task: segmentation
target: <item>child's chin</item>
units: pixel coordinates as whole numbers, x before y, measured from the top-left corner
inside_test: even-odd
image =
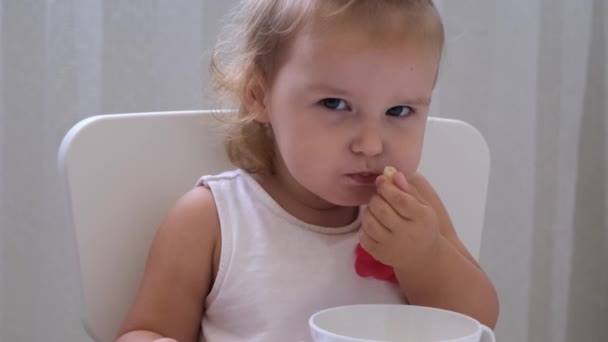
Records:
[[[367,205],[371,199],[373,195],[373,193],[369,193],[371,194],[359,194],[342,198],[339,200],[334,202],[335,205],[350,207],[358,206]]]

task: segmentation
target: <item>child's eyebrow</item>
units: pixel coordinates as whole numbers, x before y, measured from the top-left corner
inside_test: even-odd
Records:
[[[402,103],[407,104],[423,106],[429,106],[431,102],[430,98],[426,97],[416,97],[412,98],[405,98],[402,102]]]
[[[323,93],[327,93],[339,96],[349,95],[350,94],[347,90],[339,88],[338,87],[322,83],[311,83],[308,88],[312,91],[315,92]]]

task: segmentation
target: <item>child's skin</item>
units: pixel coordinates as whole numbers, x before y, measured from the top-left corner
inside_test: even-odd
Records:
[[[378,193],[370,202],[368,209],[364,216],[360,239],[362,245],[370,254],[383,263],[393,266],[401,288],[410,303],[443,308],[464,313],[473,317],[491,328],[495,327],[498,311],[498,304],[495,291],[479,265],[458,239],[448,215],[439,198],[430,185],[419,173],[408,182],[401,172],[397,171],[390,176],[386,174],[377,178]],[[427,260],[417,265],[402,263],[409,258],[415,260]],[[490,303],[483,301],[489,299]]]
[[[296,34],[272,79],[259,74],[250,91],[247,106],[258,114],[257,120],[271,125],[278,150],[274,175],[254,175],[263,188],[292,215],[308,223],[332,227],[344,226],[354,221],[360,205],[369,205],[363,216],[359,243],[377,260],[394,267],[402,292],[410,304],[444,308],[468,314],[492,329],[497,321],[498,303],[494,288],[483,271],[458,238],[444,206],[430,184],[416,170],[419,163],[428,110],[440,59],[440,49],[414,36],[381,35],[386,41],[377,41],[378,33],[351,26],[321,31],[307,26]],[[208,189],[199,186],[186,194],[177,204],[161,227],[153,244],[138,296],[122,328],[120,341],[152,341],[165,336],[182,341],[197,340],[206,297],[210,290],[218,268],[220,243],[220,227],[213,196]],[[398,170],[389,182],[382,174],[385,165],[393,165]],[[399,16],[387,16],[386,29],[398,23]]]

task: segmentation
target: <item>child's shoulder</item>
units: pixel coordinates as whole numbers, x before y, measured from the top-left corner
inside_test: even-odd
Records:
[[[197,222],[196,221],[208,222],[214,218],[217,218],[217,210],[213,195],[210,189],[204,186],[195,186],[180,197],[171,210],[167,219],[169,220],[173,219],[179,221],[175,223]]]
[[[197,186],[185,193],[174,205],[168,214],[161,228],[165,230],[172,235],[176,235],[176,238],[181,238],[192,241],[213,241],[219,234],[219,220],[216,206],[212,192],[208,188],[201,186]]]
[[[246,178],[247,174],[244,170],[240,169],[235,169],[231,170],[225,171],[215,174],[211,174],[200,177],[196,184],[197,187],[204,187],[209,189],[209,184],[211,183],[224,182],[228,182],[240,179]]]
[[[217,247],[220,236],[220,224],[216,206],[212,192],[208,188],[201,186],[197,186],[185,193],[174,205],[166,217],[158,232],[157,239],[160,243],[170,249],[175,248],[174,252],[182,254],[190,254],[191,260],[208,259],[212,255],[203,255],[205,251],[214,251]]]

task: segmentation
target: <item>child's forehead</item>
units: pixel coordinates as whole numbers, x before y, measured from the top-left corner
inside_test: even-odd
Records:
[[[320,23],[304,26],[293,34],[288,45],[288,55],[313,53],[323,55],[327,52],[359,53],[369,50],[399,50],[404,48],[427,51],[432,50],[440,54],[442,44],[439,37],[433,37],[424,30],[399,20],[396,15],[391,18],[385,18],[384,22],[368,20],[364,23],[352,21],[339,21]]]
[[[377,46],[407,43],[412,44],[433,45],[441,50],[443,43],[443,28],[439,19],[433,11],[419,9],[415,11],[403,9],[392,11],[387,8],[372,13],[365,13],[358,11],[344,11],[339,14],[328,16],[320,11],[312,14],[292,35],[289,40],[289,44],[303,36],[312,44],[334,44],[340,41],[346,40],[370,43]]]
[[[356,30],[346,31],[325,32],[321,35],[317,32],[305,31],[299,33],[291,47],[283,64],[284,70],[290,70],[286,73],[300,82],[304,80],[320,80],[331,83],[349,84],[355,81],[362,84],[375,78],[408,80],[413,70],[433,78],[436,74],[436,68],[439,62],[440,51],[431,44],[408,39],[402,37],[393,41],[379,42],[368,35],[362,34]],[[404,88],[400,83],[396,88]]]
[[[383,49],[404,46],[420,48],[424,53],[431,52],[433,56],[440,56],[443,46],[443,26],[438,13],[429,1],[421,0],[390,1],[386,0],[308,0],[314,6],[295,6],[307,0],[283,0],[286,4],[290,4],[282,14],[271,20],[272,24],[268,34],[270,44],[266,49],[265,58],[260,58],[259,64],[271,79],[295,54],[305,53],[312,58],[325,55],[323,49],[335,50],[340,49],[357,53],[357,50]],[[346,2],[350,5],[347,7],[335,7]]]

